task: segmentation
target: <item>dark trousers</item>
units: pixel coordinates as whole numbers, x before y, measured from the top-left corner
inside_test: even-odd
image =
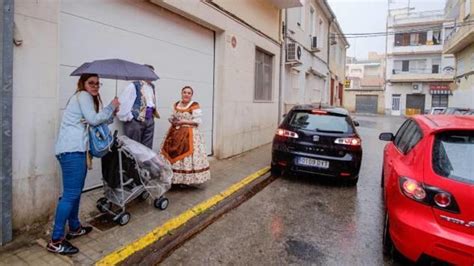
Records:
[[[152,149],[153,144],[154,130],[154,118],[148,119],[142,122],[138,121],[134,119],[128,122],[124,122],[124,132],[126,136]]]

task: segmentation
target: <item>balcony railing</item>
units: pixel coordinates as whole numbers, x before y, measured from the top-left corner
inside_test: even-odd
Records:
[[[392,74],[396,75],[399,74],[410,75],[408,74],[441,74],[439,73],[433,73],[432,70],[433,69],[424,68],[426,69],[411,69],[408,71],[403,71],[400,69],[392,69]]]
[[[406,20],[421,19],[440,20],[444,19],[444,10],[434,10],[432,11],[413,12],[409,12],[406,14],[400,14],[394,15],[394,23]]]

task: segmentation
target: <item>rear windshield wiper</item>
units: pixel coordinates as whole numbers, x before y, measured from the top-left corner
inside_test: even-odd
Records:
[[[346,133],[342,131],[330,130],[325,130],[316,128],[316,131],[320,132],[333,133]]]

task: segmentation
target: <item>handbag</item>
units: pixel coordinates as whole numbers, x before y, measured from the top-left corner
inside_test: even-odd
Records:
[[[107,124],[104,123],[99,125],[93,126],[88,125],[89,141],[89,152],[93,157],[100,158],[107,154],[110,150],[113,143],[113,138],[109,128]]]
[[[86,129],[88,131],[89,141],[89,148],[88,152],[94,157],[101,158],[109,152],[114,140],[107,123],[103,123],[98,125],[94,126],[87,124]],[[78,102],[80,104],[79,99]]]

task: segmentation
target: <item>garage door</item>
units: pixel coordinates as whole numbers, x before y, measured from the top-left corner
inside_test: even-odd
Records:
[[[377,109],[378,97],[377,95],[356,95],[356,112],[359,113],[370,113],[375,114],[377,113]]]
[[[204,115],[201,130],[205,138],[208,155],[212,153],[213,123],[212,115],[213,107],[214,53],[214,32],[153,4],[143,1],[137,1],[116,0],[114,1],[94,1],[94,5],[86,5],[80,1],[62,1],[60,16],[60,85],[59,97],[61,109],[60,115],[68,99],[75,91],[77,79],[68,76],[73,70],[84,62],[97,59],[114,58],[120,58],[140,63],[145,63],[153,65],[161,79],[156,82],[157,94],[157,106],[162,117],[155,125],[154,151],[158,151],[169,126],[167,119],[172,111],[172,104],[180,99],[181,88],[186,85],[192,86],[195,92],[194,100],[199,102],[203,110]],[[115,80],[100,80],[104,85],[101,89],[102,99],[106,105],[115,96]],[[90,173],[85,186],[90,188],[101,184],[100,161],[95,161],[94,166],[94,171]],[[118,81],[118,94],[129,84],[124,81]],[[120,128],[121,124],[116,122],[113,127]]]
[[[409,94],[411,95],[407,95],[406,104],[406,115],[424,114],[425,104],[425,95],[423,94]]]

